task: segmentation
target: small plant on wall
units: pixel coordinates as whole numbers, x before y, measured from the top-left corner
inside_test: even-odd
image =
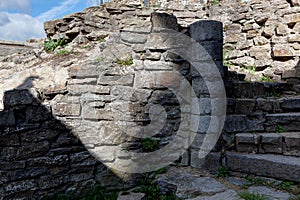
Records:
[[[212,0],[211,3],[213,5],[218,5],[219,4],[219,0]]]
[[[282,127],[282,126],[277,124],[275,127],[275,132],[278,133],[282,133],[287,131]]]
[[[158,141],[151,138],[145,138],[141,139],[141,148],[144,150],[142,151],[149,152],[156,150],[159,146],[159,142]]]
[[[231,173],[229,169],[225,166],[220,166],[217,171],[216,176],[217,177],[226,177],[231,176]]]
[[[133,59],[134,58],[130,57],[126,59],[119,59],[117,58],[116,62],[118,65],[125,66],[129,66],[133,64]]]
[[[63,37],[64,38],[60,38],[56,40],[52,39],[48,39],[50,40],[44,42],[43,45],[45,51],[48,52],[52,52],[58,47],[65,47],[67,43],[66,39]]]

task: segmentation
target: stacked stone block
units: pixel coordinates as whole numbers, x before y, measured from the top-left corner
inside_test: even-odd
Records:
[[[52,115],[52,110],[50,106],[40,98],[39,93],[33,89],[17,89],[5,92],[4,101],[4,110],[0,112],[0,134],[1,138],[0,143],[0,194],[2,199],[40,199],[48,197],[58,193],[73,193],[78,195],[82,195],[82,190],[97,183],[107,187],[123,187],[122,180],[115,175],[105,166],[94,158],[86,149],[77,137],[72,134],[72,130],[62,122],[56,119]]]

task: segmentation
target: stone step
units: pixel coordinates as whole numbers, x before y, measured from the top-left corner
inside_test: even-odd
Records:
[[[284,71],[282,75],[281,79],[291,83],[300,83],[300,71],[298,67],[297,69],[287,70]]]
[[[263,199],[276,200],[285,200],[292,199],[293,195],[288,193],[284,191],[277,190],[269,186],[261,186],[249,181],[244,178],[238,177],[216,178],[214,174],[208,173],[206,170],[187,167],[179,167],[173,166],[166,168],[166,173],[161,174],[157,175],[154,181],[160,189],[163,194],[169,194],[171,193],[176,194],[177,198],[188,200],[242,200],[239,194],[244,191],[247,192],[262,195],[266,198]],[[126,198],[136,200],[135,196],[141,196],[140,193],[133,195],[131,191],[135,191],[131,189],[131,190],[123,193],[125,198],[126,193],[130,197],[132,196],[133,198]],[[275,180],[271,180],[274,181],[274,185],[282,183],[281,181]],[[261,177],[261,180],[272,181],[268,178],[265,178]],[[241,189],[242,186],[245,189]]]
[[[225,83],[225,87],[227,95],[227,97],[232,98],[247,98],[268,97],[276,97],[287,94],[299,94],[299,90],[293,86],[295,85],[291,83],[277,82],[272,83],[270,82],[257,82],[235,81],[226,81]]]
[[[267,114],[265,117],[265,123],[264,121],[265,131],[268,132],[274,132],[279,127],[284,131],[290,132],[295,131],[299,131],[300,129],[300,112],[293,112],[289,113],[285,113]]]
[[[234,114],[232,113],[238,114],[253,115],[270,113],[269,114],[292,112],[300,112],[300,96],[291,96],[293,97],[275,98],[258,98],[254,99],[244,98],[236,98],[238,99],[228,98],[227,101],[227,113],[230,114]]]
[[[300,182],[300,157],[286,156],[282,155],[266,154],[252,154],[232,152],[225,152],[226,161],[226,165],[229,170],[239,172],[261,176],[290,181]]]
[[[227,133],[233,133],[254,132],[258,132],[262,133],[267,132],[291,132],[300,131],[300,112],[293,113],[286,113],[264,114],[259,114],[251,116],[248,116],[244,114],[230,114],[226,116],[226,118],[223,130]]]
[[[235,145],[237,152],[248,153],[269,154],[268,153],[285,155],[296,156],[300,157],[300,132],[286,132],[282,133],[261,133],[257,134],[249,133],[240,133],[235,135],[235,141],[236,143]]]

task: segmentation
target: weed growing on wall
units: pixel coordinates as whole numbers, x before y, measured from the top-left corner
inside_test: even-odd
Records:
[[[134,58],[130,57],[126,59],[117,59],[116,62],[118,65],[125,66],[129,66],[133,64],[133,59]]]
[[[45,51],[48,52],[52,52],[58,47],[65,47],[67,43],[66,39],[65,38],[61,38],[57,40],[52,39],[48,39],[50,40],[44,42],[43,45]]]
[[[220,166],[217,171],[216,176],[217,177],[226,177],[231,176],[231,173],[229,169],[225,166]]]

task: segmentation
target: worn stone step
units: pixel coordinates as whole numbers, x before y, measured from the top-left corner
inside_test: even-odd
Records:
[[[268,82],[257,82],[235,81],[228,81],[226,82],[225,83],[225,87],[227,95],[227,97],[234,98],[247,98],[268,97],[276,97],[280,96],[284,94],[297,94],[299,91],[293,86],[295,85],[291,83],[275,82],[274,83]]]
[[[281,109],[286,110],[290,110],[294,112],[296,111],[300,111],[300,97],[298,96],[294,98],[287,98],[280,101],[280,105]]]
[[[257,98],[253,99],[245,98],[239,98],[235,99],[229,98],[227,100],[227,113],[229,114],[233,114],[233,113],[237,114],[254,115],[267,113],[272,114],[279,113],[296,112],[300,112],[300,96],[290,96],[292,97],[270,98]]]
[[[300,157],[286,156],[282,155],[266,154],[252,154],[232,152],[226,152],[225,154],[227,167],[232,171],[240,172],[244,173],[251,174],[283,180],[300,182]]]
[[[300,73],[299,69],[293,69],[291,70],[285,70],[283,73],[281,78],[283,78],[281,79],[291,83],[300,83]]]
[[[275,129],[279,127],[283,130],[289,132],[295,131],[299,131],[300,129],[300,112],[293,112],[289,113],[284,113],[268,114],[265,116],[265,120],[266,120],[264,123],[266,132],[272,132],[277,130]]]
[[[296,156],[300,157],[300,132],[285,132],[283,133],[261,133],[257,134],[249,133],[240,133],[235,135],[236,147],[237,152],[249,153],[255,153],[264,154],[269,153],[287,155]]]
[[[264,114],[257,114],[252,116],[248,116],[244,114],[227,114],[223,130],[227,133],[260,132],[260,133],[267,132],[295,132],[300,131],[300,112],[296,112],[294,113],[286,113]]]
[[[250,118],[243,114],[235,114],[231,115],[227,115],[225,120],[224,127],[223,129],[225,133],[232,134],[232,133],[251,132],[263,132],[264,130],[264,121],[263,117],[257,118]]]

